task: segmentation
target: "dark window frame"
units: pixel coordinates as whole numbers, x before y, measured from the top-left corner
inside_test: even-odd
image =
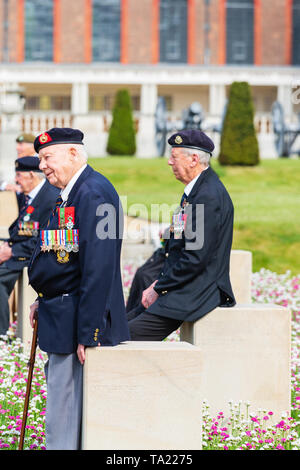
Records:
[[[54,29],[53,0],[25,0],[24,11],[25,42],[24,47],[24,53],[25,61],[42,61],[49,62],[53,61],[53,31]]]
[[[160,46],[160,63],[187,63],[187,31],[188,27],[187,22],[187,0],[160,0],[160,22],[159,26]]]
[[[293,0],[292,13],[292,65],[300,65],[300,0]]]
[[[92,52],[93,62],[120,62],[121,56],[121,0],[93,0],[92,31]]]
[[[226,63],[230,65],[253,65],[254,61],[254,0],[227,0],[226,5]]]

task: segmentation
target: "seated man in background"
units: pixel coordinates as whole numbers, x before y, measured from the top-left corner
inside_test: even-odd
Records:
[[[16,159],[16,182],[20,187],[25,196],[25,200],[18,217],[9,228],[9,239],[3,243],[0,249],[0,335],[6,334],[9,327],[9,309],[8,300],[16,282],[22,272],[23,268],[28,266],[32,253],[38,240],[40,228],[45,228],[59,192],[59,190],[48,183],[45,179],[43,174],[39,169],[39,157],[27,156]]]

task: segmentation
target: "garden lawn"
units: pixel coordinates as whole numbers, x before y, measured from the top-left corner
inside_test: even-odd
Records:
[[[284,273],[289,270],[296,275],[300,272],[300,224],[300,159],[290,159],[263,160],[257,167],[225,167],[218,164],[217,159],[212,159],[212,166],[230,193],[235,209],[235,221],[234,226],[233,249],[239,249],[250,250],[253,254],[253,271],[259,271],[262,267],[278,273]],[[166,158],[142,159],[131,157],[110,157],[89,159],[91,166],[109,178],[112,182],[120,195],[127,197],[127,207],[123,207],[128,214],[151,219],[151,204],[178,204],[184,188],[182,184],[175,179]],[[168,215],[161,219],[168,224],[170,220]],[[157,221],[157,216],[152,209],[152,219]]]

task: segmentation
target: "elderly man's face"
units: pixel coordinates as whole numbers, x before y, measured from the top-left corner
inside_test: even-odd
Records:
[[[35,154],[34,146],[32,143],[24,142],[17,142],[16,146],[17,156],[19,158],[23,157],[24,156],[34,156]]]
[[[32,172],[16,172],[15,179],[16,183],[21,187],[23,194],[27,194],[35,187],[33,174]]]
[[[44,148],[40,150],[39,155],[40,163],[39,167],[43,172],[50,184],[62,189],[66,186],[72,177],[74,172],[74,154],[71,149],[67,146],[63,144],[59,144],[57,145],[52,145]]]
[[[180,181],[185,184],[189,183],[191,180],[191,168],[192,156],[187,155],[184,148],[172,148],[170,157],[168,163],[172,168],[175,177]]]

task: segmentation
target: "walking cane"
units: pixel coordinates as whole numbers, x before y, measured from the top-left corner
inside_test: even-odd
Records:
[[[28,372],[28,376],[24,406],[23,414],[22,425],[20,436],[19,446],[18,450],[23,450],[26,423],[29,404],[29,400],[31,388],[32,379],[35,360],[36,349],[37,345],[37,331],[38,321],[36,316],[34,324],[33,334],[30,357],[28,362],[29,368]]]

